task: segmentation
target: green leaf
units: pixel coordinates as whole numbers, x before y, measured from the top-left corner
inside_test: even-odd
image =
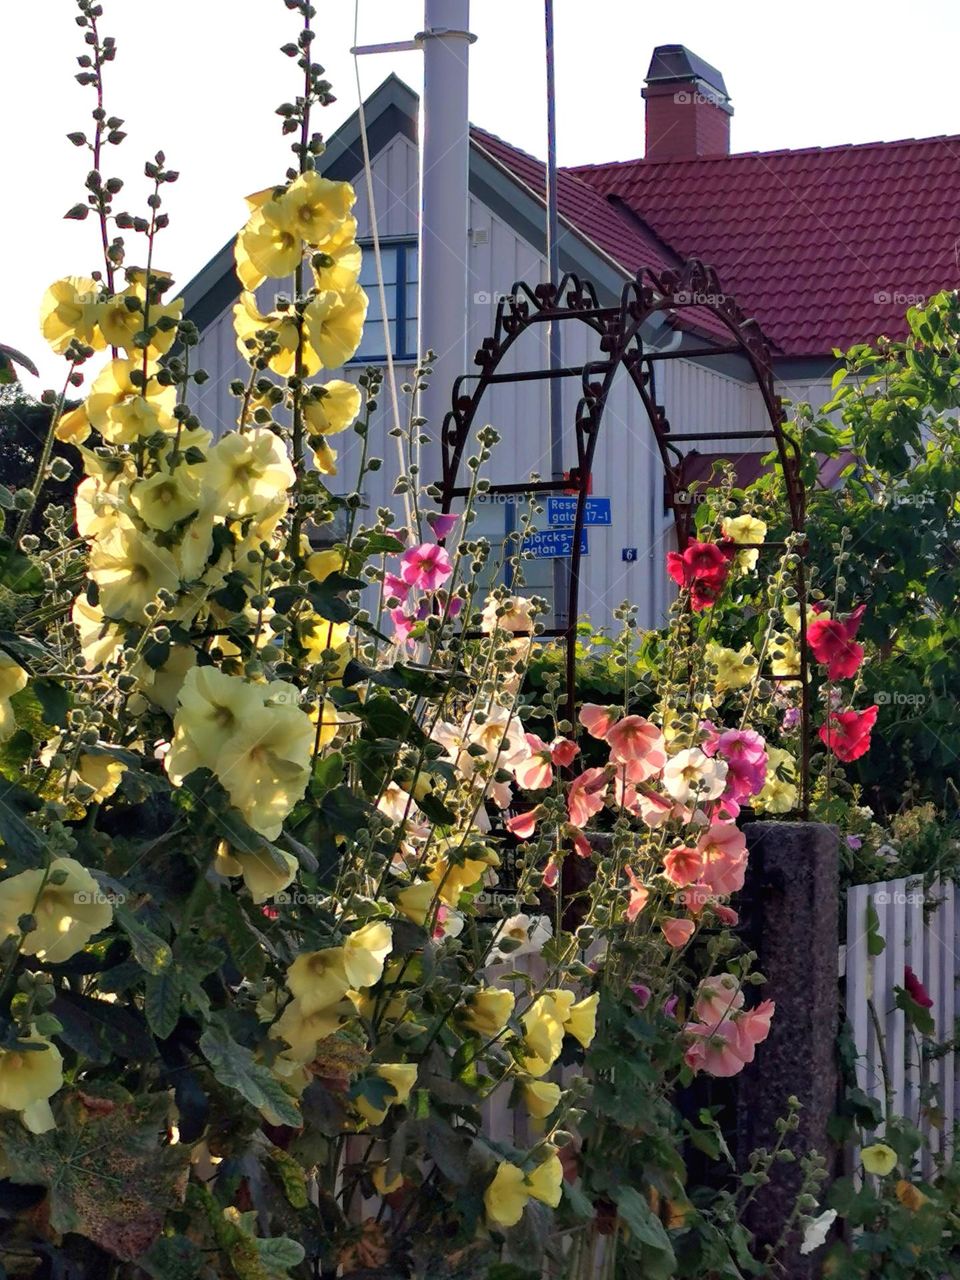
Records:
[[[145,983],[144,1013],[153,1033],[160,1039],[165,1039],[171,1035],[179,1019],[184,987],[182,976],[178,966],[174,964],[169,966],[160,973],[148,974]]]
[[[184,1236],[161,1236],[154,1242],[146,1256],[138,1260],[138,1266],[142,1269],[154,1280],[196,1280],[200,1276],[203,1257],[197,1245]]]
[[[343,757],[339,752],[335,752],[316,761],[314,768],[310,791],[319,798],[336,787],[342,782],[345,773]]]
[[[305,1258],[305,1251],[302,1245],[288,1237],[275,1237],[266,1239],[256,1238],[255,1244],[261,1262],[271,1274],[280,1277],[285,1276],[289,1269],[298,1265]]]
[[[885,941],[879,931],[880,927],[878,914],[872,900],[868,900],[866,910],[866,933],[868,953],[871,956],[878,956],[885,950]]]
[[[43,589],[43,577],[39,566],[29,557],[16,549],[11,540],[5,537],[0,537],[0,585],[17,594],[39,595]]]
[[[70,703],[70,696],[65,688],[52,679],[42,677],[32,680],[31,687],[40,705],[43,717],[47,724],[61,726],[66,724]]]
[[[256,1061],[252,1052],[238,1043],[220,1026],[210,1026],[200,1038],[200,1048],[220,1082],[238,1092],[272,1124],[283,1124],[299,1127],[302,1122],[301,1114],[295,1103],[267,1068]]]
[[[168,1145],[164,1138],[170,1101],[164,1092],[133,1098],[116,1089],[94,1100],[92,1088],[82,1093],[62,1093],[53,1102],[57,1126],[38,1136],[27,1131],[16,1114],[5,1113],[0,1122],[0,1173],[16,1182],[47,1187],[50,1226],[58,1233],[77,1232],[122,1261],[136,1262],[146,1254],[162,1230],[166,1214],[181,1202],[186,1184],[190,1150],[185,1144]]]
[[[653,1212],[646,1200],[635,1188],[627,1186],[617,1189],[615,1196],[620,1216],[628,1228],[642,1258],[642,1274],[646,1280],[669,1280],[673,1275],[676,1261],[672,1244],[662,1222]]]
[[[140,1014],[126,1006],[62,989],[50,1009],[62,1025],[61,1039],[82,1057],[94,1063],[109,1063],[114,1055],[129,1061],[145,1062],[156,1055],[155,1047]]]
[[[169,945],[136,919],[132,912],[122,905],[117,905],[114,909],[115,919],[129,939],[135,959],[148,974],[159,974],[169,967],[172,960],[172,952]]]

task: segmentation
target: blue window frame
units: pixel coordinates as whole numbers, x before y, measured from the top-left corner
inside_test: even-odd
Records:
[[[380,243],[388,321],[390,326],[393,358],[399,360],[416,360],[418,295],[418,246],[416,240],[387,240]],[[377,363],[386,360],[382,316],[373,243],[361,242],[363,257],[359,281],[370,299],[362,342],[351,363]]]

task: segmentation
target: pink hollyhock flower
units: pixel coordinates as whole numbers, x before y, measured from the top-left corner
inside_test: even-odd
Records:
[[[761,735],[754,730],[730,729],[720,733],[717,739],[717,750],[727,761],[740,760],[753,764],[766,764],[767,755],[765,742]]]
[[[703,1020],[687,1023],[683,1029],[693,1038],[685,1054],[685,1062],[695,1070],[703,1070],[713,1076],[726,1078],[737,1074],[754,1058],[756,1046],[767,1038],[775,1007],[773,1001],[765,1001],[752,1010],[736,1008],[718,1022],[711,1017]]]
[[[410,590],[410,586],[400,577],[392,573],[385,573],[383,581],[385,597],[395,597],[402,601],[406,599]]]
[[[691,919],[667,918],[661,922],[660,928],[669,946],[676,949],[683,947],[691,938],[695,930],[695,924]]]
[[[639,1007],[642,1009],[648,1005],[652,995],[650,988],[643,984],[639,983],[630,984],[630,990]]]
[[[625,918],[632,923],[647,904],[649,897],[649,891],[638,878],[630,866],[625,866],[625,873],[630,883],[629,899],[625,914]]]
[[[550,754],[553,764],[558,767],[567,767],[572,764],[573,760],[580,751],[580,747],[570,739],[561,737],[554,740],[550,746]]]
[[[931,1008],[934,1002],[927,992],[924,985],[914,972],[910,966],[906,966],[904,973],[904,987],[911,999],[918,1005],[927,1009]]]
[[[828,716],[827,723],[820,728],[819,737],[830,750],[843,762],[852,762],[866,753],[870,747],[870,733],[877,719],[878,705],[873,705],[860,712],[850,710],[843,712],[832,711]]]
[[[828,619],[816,618],[809,625],[807,631],[807,642],[817,661],[826,667],[827,677],[832,680],[849,678],[856,674],[864,655],[863,646],[855,642],[854,638],[865,610],[865,605],[861,605],[844,619]]]
[[[555,888],[559,880],[559,865],[550,857],[544,869],[543,878],[544,887],[551,889]]]
[[[776,1007],[772,1000],[765,1000],[751,1010],[745,1010],[734,1019],[737,1032],[737,1051],[746,1063],[753,1061],[756,1046],[766,1040],[769,1034],[772,1018]]]
[[[458,596],[448,596],[447,593],[440,591],[437,596],[438,601],[442,609],[446,611],[447,617],[451,619],[458,617],[462,610],[464,602],[462,598]]]
[[[513,771],[518,785],[528,790],[540,790],[550,786],[553,780],[550,748],[537,734],[525,733],[525,739],[531,754],[515,765]]]
[[[679,1004],[679,997],[676,995],[672,995],[663,1003],[663,1011],[666,1016],[674,1018]]]
[[[426,519],[438,541],[446,538],[455,526],[459,518],[456,514],[427,512]]]
[[[666,753],[663,735],[655,725],[640,715],[631,715],[623,718],[609,728],[606,735],[606,740],[611,750],[611,757],[616,763],[630,766],[629,777],[632,782],[643,782],[660,771],[666,763]]]
[[[641,790],[635,792],[639,815],[644,823],[651,828],[655,828],[663,824],[674,812],[675,806],[672,800],[654,793]]]
[[[782,722],[782,729],[786,732],[790,732],[799,726],[801,718],[801,712],[799,707],[788,707],[784,712]]]
[[[513,835],[522,840],[528,839],[534,834],[540,814],[540,807],[538,806],[532,810],[514,815],[506,821],[505,825],[507,830]]]
[[[717,896],[726,896],[743,888],[748,855],[745,836],[734,824],[714,823],[700,837],[696,846],[703,859],[702,879]]]
[[[672,849],[664,858],[664,874],[671,883],[678,887],[683,887],[692,883],[700,876],[703,863],[702,855],[697,849],[682,846]]]
[[[393,641],[397,644],[407,644],[416,620],[413,616],[408,616],[402,608],[396,608],[390,611],[390,617],[394,627]]]
[[[678,895],[678,900],[693,917],[697,919],[707,906],[715,904],[716,900],[716,895],[711,886],[702,881],[691,883]]]
[[[567,797],[567,804],[570,821],[577,827],[584,827],[589,819],[603,808],[608,786],[606,771],[601,768],[589,768],[573,779],[569,786]]]
[[[586,702],[581,708],[578,718],[580,722],[591,736],[600,739],[605,739],[609,730],[615,722],[616,716],[614,709]]]
[[[726,926],[733,927],[739,923],[739,913],[728,905],[714,902],[713,907],[713,911],[719,921]]]
[[[444,583],[452,572],[449,556],[445,549],[435,544],[423,543],[404,552],[401,557],[401,579],[410,586],[427,591],[434,591]]]
[[[700,1023],[710,1025],[717,1025],[728,1015],[743,1008],[744,996],[741,984],[733,974],[723,973],[706,977],[699,986],[693,1008],[693,1018]]]
[[[589,841],[582,832],[577,832],[573,837],[573,845],[575,853],[582,858],[588,858],[592,856],[593,849]]]

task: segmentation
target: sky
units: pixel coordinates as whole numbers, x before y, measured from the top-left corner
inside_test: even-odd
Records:
[[[878,0],[868,8],[822,0],[787,6],[763,0],[669,0],[555,0],[558,149],[561,165],[633,158],[643,153],[643,103],[640,93],[653,47],[681,42],[722,71],[734,108],[731,143],[734,151],[806,147],[960,133],[960,97],[956,90],[960,6],[953,0]],[[295,94],[299,73],[278,47],[295,37],[299,19],[276,0],[103,0],[102,32],[117,37],[118,59],[108,67],[107,112],[124,118],[127,139],[109,155],[109,173],[125,178],[129,211],[141,213],[146,192],[142,163],[161,147],[181,180],[167,191],[171,227],[161,235],[156,261],[185,285],[244,221],[243,196],[281,179],[290,159],[274,107]],[[41,380],[25,375],[25,387],[34,394],[60,378],[61,361],[46,349],[35,318],[46,284],[66,274],[85,274],[98,265],[96,224],[61,220],[64,212],[82,198],[89,157],[66,141],[67,132],[88,128],[92,93],[72,80],[83,45],[74,0],[3,1],[4,65],[0,85],[6,199],[0,202],[0,242],[5,248],[0,306],[0,339],[29,354],[41,368]],[[478,38],[470,57],[470,120],[541,157],[545,150],[543,6],[540,0],[472,0],[471,26]],[[317,0],[315,56],[324,64],[339,101],[317,115],[327,137],[357,108],[353,57],[355,4],[360,44],[409,39],[423,26],[423,0]],[[366,97],[392,70],[419,92],[422,82],[421,54],[405,52],[360,58],[361,89]]]

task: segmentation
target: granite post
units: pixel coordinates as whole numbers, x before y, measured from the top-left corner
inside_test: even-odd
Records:
[[[741,1075],[737,1107],[738,1150],[741,1159],[758,1147],[773,1148],[778,1138],[776,1122],[785,1113],[787,1097],[795,1095],[803,1106],[793,1146],[798,1153],[814,1149],[831,1161],[832,1153],[826,1125],[835,1107],[837,1090],[839,854],[837,829],[820,823],[755,822],[744,827],[750,856],[744,899],[750,943],[758,952],[758,969],[768,978],[760,996],[776,1000],[776,1011],[767,1041],[758,1048],[756,1059]],[[775,1164],[769,1183],[760,1189],[750,1207],[748,1224],[761,1242],[774,1243],[793,1207],[801,1174],[798,1162]],[[800,1257],[798,1238],[789,1241],[783,1275],[791,1280],[807,1280],[819,1274],[816,1257]]]

